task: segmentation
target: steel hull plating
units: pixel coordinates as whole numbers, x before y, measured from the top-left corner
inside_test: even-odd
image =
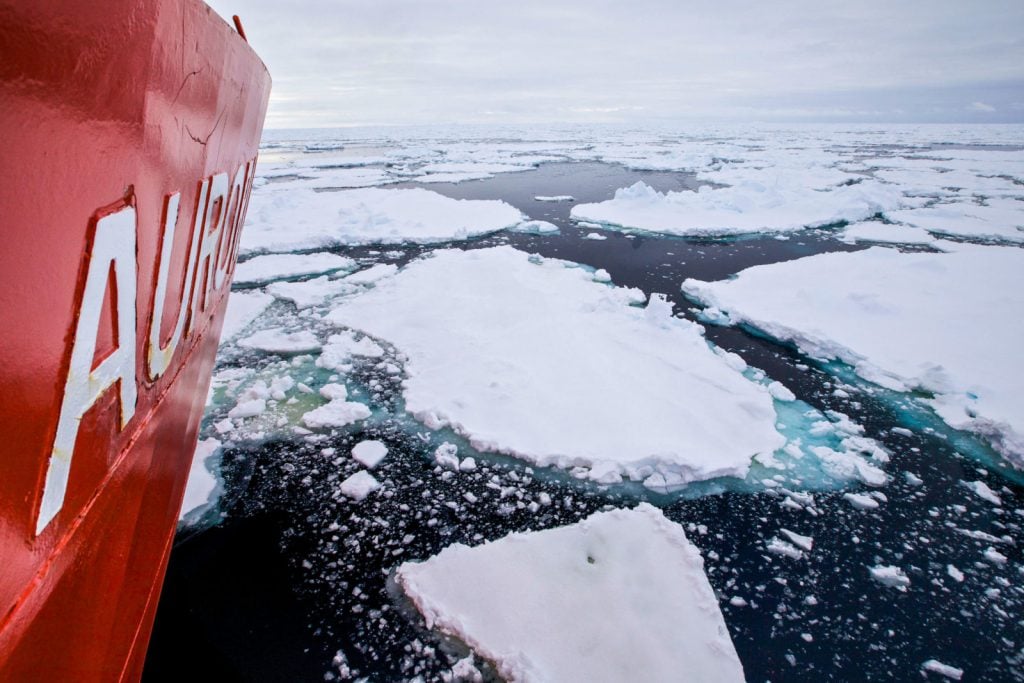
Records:
[[[0,477],[0,680],[136,680],[140,673],[206,397],[269,94],[270,79],[263,64],[240,36],[199,0],[77,3],[0,0],[0,209],[0,430],[3,473]]]

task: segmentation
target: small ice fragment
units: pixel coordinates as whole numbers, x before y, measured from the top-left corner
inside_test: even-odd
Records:
[[[935,659],[931,659],[924,662],[921,667],[922,671],[935,673],[953,680],[961,680],[963,674],[963,670],[943,663]]]
[[[460,464],[457,455],[458,450],[457,446],[448,442],[444,442],[434,451],[434,459],[437,464],[447,469],[454,470],[458,470]]]
[[[877,565],[873,567],[869,567],[869,573],[873,579],[886,586],[896,588],[901,591],[905,591],[910,584],[910,579],[900,567],[894,566]]]
[[[853,493],[845,493],[843,496],[848,502],[856,508],[862,510],[867,510],[874,509],[879,507],[879,502],[872,496],[867,494]]]
[[[1003,505],[1001,499],[984,481],[975,481],[971,482],[963,481],[961,483],[967,488],[973,492],[979,497],[997,506]]]
[[[813,537],[801,535],[787,529],[783,528],[779,530],[796,546],[806,551],[811,552],[813,545]]]
[[[569,195],[556,195],[552,196],[535,196],[534,201],[549,202],[568,202],[575,201],[573,196]]]
[[[964,580],[965,576],[958,568],[951,564],[947,565],[947,574],[952,578],[958,582],[962,582]]]
[[[1005,564],[1008,558],[998,551],[991,547],[990,547],[983,552],[985,559],[995,564]]]
[[[603,269],[597,269],[593,274],[592,279],[597,282],[611,282],[611,277],[607,270]]]
[[[585,235],[585,239],[592,240],[602,241],[607,239],[607,236],[594,232],[592,232]]]
[[[363,500],[373,491],[380,487],[380,483],[368,472],[364,471],[360,471],[347,478],[341,483],[340,488],[342,493],[358,502]]]
[[[913,432],[908,429],[900,427],[895,427],[890,430],[892,433],[900,435],[909,438],[913,436]]]
[[[907,483],[913,486],[918,486],[923,484],[923,480],[912,472],[907,471],[903,473]]]
[[[766,545],[766,549],[771,553],[788,557],[792,559],[798,560],[803,558],[803,552],[790,544],[777,538],[772,538]]]
[[[284,354],[299,354],[319,351],[321,346],[315,334],[308,330],[302,330],[294,332],[286,332],[285,328],[279,327],[259,331],[238,341],[238,345],[269,353]]]
[[[768,390],[772,397],[779,401],[788,402],[794,401],[797,397],[790,389],[780,382],[774,381],[768,385]]]
[[[388,454],[388,450],[385,444],[376,440],[364,440],[355,445],[352,450],[352,458],[369,469],[376,467]]]
[[[475,459],[471,457],[466,457],[468,458],[463,459],[459,465],[459,470],[463,472],[468,472],[477,470],[477,465]]]
[[[743,598],[739,596],[734,596],[729,600],[730,604],[736,607],[743,607],[748,605],[747,601]]]
[[[252,417],[262,414],[266,409],[266,401],[261,398],[256,398],[249,400],[240,402],[228,412],[228,417],[234,419]]]

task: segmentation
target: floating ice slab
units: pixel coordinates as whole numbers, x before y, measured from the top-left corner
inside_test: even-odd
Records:
[[[378,464],[387,456],[388,450],[385,444],[376,440],[366,440],[360,442],[353,447],[352,452],[352,458],[369,469],[373,469]]]
[[[273,254],[254,257],[237,265],[233,280],[237,284],[258,284],[286,278],[307,275],[322,274],[355,268],[355,260],[330,253],[321,252],[308,254]]]
[[[276,298],[292,302],[297,308],[301,309],[319,305],[329,298],[358,291],[358,286],[349,282],[338,280],[333,280],[326,276],[310,280],[298,282],[275,282],[266,286],[265,290]]]
[[[761,232],[783,232],[847,221],[860,221],[884,210],[895,209],[901,205],[902,195],[893,187],[872,180],[822,191],[796,184],[778,186],[749,181],[717,190],[705,185],[698,190],[660,193],[642,182],[617,190],[613,199],[597,203],[575,205],[571,211],[573,219],[598,222],[607,226],[678,235],[728,235]]]
[[[775,429],[777,418],[768,388],[746,378],[735,361],[710,350],[699,325],[671,316],[671,305],[656,295],[646,309],[636,306],[642,293],[595,282],[591,271],[561,260],[536,258],[507,246],[473,251],[447,250],[415,262],[366,293],[348,298],[325,318],[390,342],[408,357],[404,390],[407,410],[432,428],[448,425],[468,437],[478,450],[503,452],[537,464],[589,469],[589,478],[605,483],[654,477],[677,484],[727,475],[744,477],[754,455],[770,455],[786,441]]]
[[[501,200],[455,200],[425,189],[382,189],[372,188],[331,192],[318,192],[302,188],[285,191],[272,191],[259,188],[253,192],[248,211],[248,222],[241,240],[241,252],[283,252],[336,245],[385,244],[409,242],[427,243],[466,239],[511,227],[524,219],[519,211]]]
[[[852,224],[844,229],[839,238],[847,243],[865,242],[934,245],[938,240],[925,230],[913,226],[892,224],[875,221]]]
[[[888,218],[938,234],[980,239],[997,240],[1019,243],[1024,242],[1024,201],[1003,198],[988,200],[983,206],[974,200],[939,204],[923,208],[895,211],[886,214]]]
[[[928,403],[954,428],[971,430],[986,436],[1003,455],[1019,465],[1024,464],[1024,415],[1019,408],[1024,386],[1024,355],[1019,351],[1024,332],[1024,249],[941,243],[951,253],[904,253],[881,247],[850,253],[832,253],[747,269],[733,280],[710,283],[687,279],[682,289],[718,311],[725,311],[733,322],[749,324],[778,339],[793,342],[811,356],[843,360],[865,379],[901,392],[919,388],[936,394]]]
[[[597,513],[579,523],[565,527],[510,536],[472,548],[457,543],[422,563],[405,563],[396,571],[396,580],[432,628],[461,641],[494,665],[501,678],[512,681],[744,681],[743,671],[707,577],[699,551],[689,543],[682,528],[647,503],[632,509]]]
[[[178,521],[184,520],[190,513],[207,504],[211,495],[217,486],[217,480],[207,467],[206,460],[221,448],[221,441],[214,438],[208,438],[199,441],[195,449]]]
[[[231,292],[228,302],[221,334],[222,341],[228,340],[236,336],[264,312],[267,307],[274,301],[274,297],[269,294],[258,292]]]
[[[240,346],[254,349],[270,353],[285,354],[298,354],[318,351],[321,347],[316,335],[307,330],[289,332],[284,328],[279,327],[259,331],[238,341]]]

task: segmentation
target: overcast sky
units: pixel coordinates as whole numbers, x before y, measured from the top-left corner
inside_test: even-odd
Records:
[[[223,17],[240,14],[250,42],[266,62],[274,80],[267,128],[423,123],[634,122],[683,120],[1024,122],[1024,0],[857,0],[842,2],[825,0],[207,0]]]

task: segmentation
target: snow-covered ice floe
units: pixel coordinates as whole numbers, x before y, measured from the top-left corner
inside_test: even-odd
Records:
[[[682,290],[709,307],[705,312],[734,323],[747,324],[776,339],[792,342],[812,357],[840,360],[853,368],[863,379],[896,391],[922,390],[935,396],[924,400],[952,427],[982,434],[1009,462],[1024,466],[1024,416],[1019,407],[1024,387],[1024,355],[1019,350],[1024,331],[1024,251],[1019,248],[941,243],[950,253],[904,253],[881,246],[858,252],[821,254],[792,261],[749,268],[733,280],[714,282],[686,280]]]
[[[187,522],[195,517],[200,509],[204,509],[211,503],[210,499],[218,485],[218,479],[211,471],[207,461],[212,456],[221,448],[221,441],[211,437],[199,441],[194,452],[183,500],[179,516],[179,522]]]
[[[744,376],[732,358],[711,349],[696,324],[672,316],[671,305],[658,294],[645,304],[642,292],[597,282],[593,272],[562,260],[536,258],[507,246],[473,251],[445,250],[413,263],[391,279],[378,282],[373,290],[345,299],[325,319],[387,340],[408,357],[404,390],[407,410],[430,427],[449,426],[470,439],[476,449],[509,454],[536,464],[585,469],[587,478],[607,485],[627,479],[679,484],[722,476],[744,477],[755,455],[769,456],[786,443],[775,427],[777,416],[769,388]]]
[[[576,204],[571,211],[573,219],[597,222],[606,226],[677,235],[733,235],[760,232],[786,232],[800,229],[863,220],[884,211],[902,206],[903,196],[895,187],[871,180],[825,189],[816,189],[800,182],[775,184],[748,179],[735,185],[716,189],[704,185],[696,191],[659,192],[642,182],[617,190],[612,199],[597,203]]]
[[[254,257],[237,265],[234,274],[234,284],[258,284],[297,276],[316,275],[354,269],[356,262],[352,259],[334,254],[321,252],[306,254],[271,254]]]
[[[373,188],[325,192],[289,187],[286,191],[254,192],[250,200],[246,226],[240,244],[240,253],[281,252],[341,245],[388,244],[408,242],[433,243],[465,239],[497,231],[517,224],[524,219],[518,210],[501,200],[455,200],[425,189],[383,189]]]
[[[544,259],[506,246],[486,249],[437,251],[376,283],[374,289],[341,299],[323,319],[390,343],[403,358],[405,411],[432,429],[450,428],[467,439],[476,451],[505,454],[538,465],[567,469],[572,476],[605,485],[634,481],[661,493],[673,493],[692,483],[721,478],[758,490],[766,486],[829,487],[855,479],[876,487],[887,480],[879,466],[888,457],[858,426],[839,413],[826,415],[801,402],[784,386],[707,342],[701,326],[672,315],[672,306],[660,293],[647,298],[640,290],[612,286],[608,272],[556,259]],[[331,337],[316,364],[346,371],[352,331]],[[364,336],[359,344],[376,344]]]
[[[622,509],[599,513],[568,527],[512,535],[473,548],[458,544],[423,562],[408,562],[397,568],[395,580],[426,620],[428,626],[469,646],[476,654],[491,663],[502,678],[511,681],[744,681],[744,674],[697,549],[690,544],[682,528],[647,503],[630,510]]]

